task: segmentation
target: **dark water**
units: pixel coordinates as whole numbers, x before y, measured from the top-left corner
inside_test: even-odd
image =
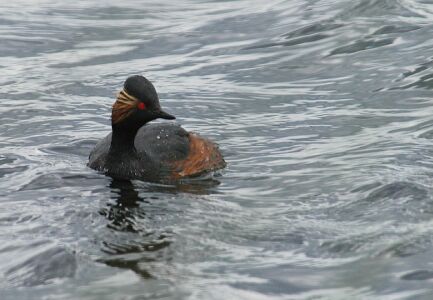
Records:
[[[89,1],[19,0],[0,3],[0,200],[0,299],[423,299],[433,299],[433,2],[417,0],[297,1]],[[111,104],[125,77],[142,73],[155,83],[164,107],[188,130],[197,131],[219,143],[229,165],[220,178],[174,186],[165,186],[136,181],[131,184],[116,182],[86,167],[87,157],[95,143],[110,131],[109,118]]]

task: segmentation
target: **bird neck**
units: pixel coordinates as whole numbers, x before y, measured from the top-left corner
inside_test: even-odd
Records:
[[[117,155],[135,153],[135,147],[134,145],[135,137],[140,127],[122,126],[116,125],[112,125],[112,137],[111,142],[110,149],[109,153]]]

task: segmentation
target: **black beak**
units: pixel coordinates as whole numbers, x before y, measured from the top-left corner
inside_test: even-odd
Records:
[[[160,110],[155,111],[154,113],[157,118],[159,118],[171,120],[176,119],[175,116],[169,114],[159,109]]]

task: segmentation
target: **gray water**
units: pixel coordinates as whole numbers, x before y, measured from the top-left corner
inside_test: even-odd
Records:
[[[433,299],[433,2],[417,0],[377,0],[157,1],[122,0],[90,1],[19,0],[0,3],[0,206],[0,299],[374,299]],[[110,107],[124,80],[131,74],[143,74],[157,86],[163,108],[177,116],[178,124],[218,142],[229,166],[216,178],[169,186],[143,182],[119,183],[86,167],[88,155],[94,145],[110,131]]]

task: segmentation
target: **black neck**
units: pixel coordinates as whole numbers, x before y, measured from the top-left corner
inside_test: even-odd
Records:
[[[139,128],[131,128],[127,127],[127,128],[119,126],[113,125],[112,128],[112,137],[110,149],[110,154],[120,154],[131,153],[131,152],[135,153],[135,149],[134,142],[136,134]]]

